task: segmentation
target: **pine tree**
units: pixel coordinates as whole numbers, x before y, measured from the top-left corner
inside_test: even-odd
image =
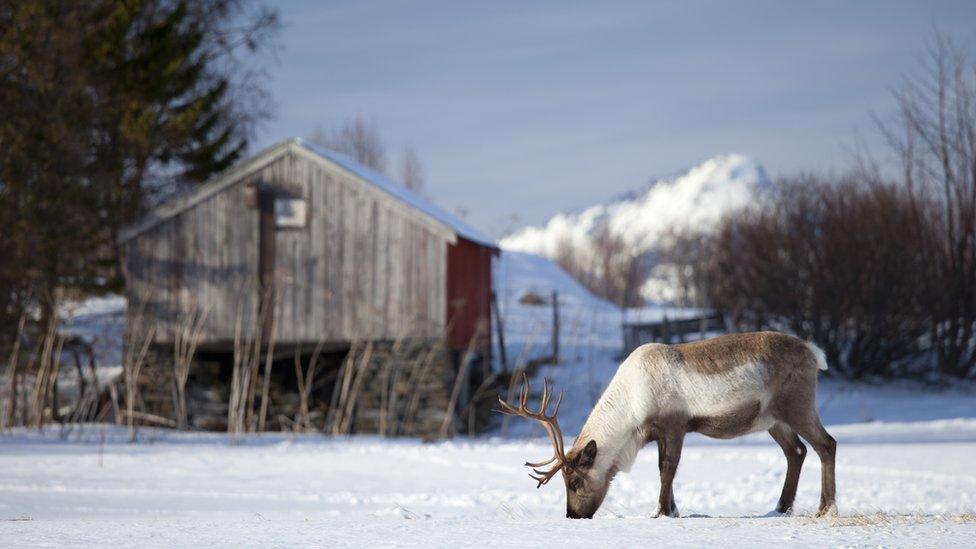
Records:
[[[263,115],[248,94],[262,94],[260,87],[243,86],[235,50],[254,49],[273,37],[277,24],[275,13],[248,0],[189,2],[182,0],[97,0],[86,2],[65,2],[57,0],[0,0],[0,255],[0,326],[16,317],[28,299],[49,303],[57,287],[119,287],[122,281],[115,241],[120,228],[143,213],[161,193],[173,190],[173,181],[199,182],[226,168],[243,154],[252,125]]]
[[[88,63],[98,85],[99,119],[96,124],[99,137],[95,155],[102,200],[102,221],[113,238],[121,227],[142,213],[156,195],[171,189],[170,181],[198,183],[225,169],[241,156],[247,146],[248,115],[240,111],[229,99],[230,81],[217,60],[212,38],[214,18],[224,16],[229,12],[193,10],[185,1],[130,0],[126,2],[103,4],[102,26],[90,39]]]

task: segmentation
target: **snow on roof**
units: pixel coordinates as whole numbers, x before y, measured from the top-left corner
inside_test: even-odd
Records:
[[[409,190],[375,170],[364,166],[345,155],[305,141],[300,138],[294,138],[279,143],[252,156],[222,174],[187,193],[176,196],[157,207],[143,218],[120,231],[119,240],[123,242],[184,211],[238,181],[240,176],[260,167],[293,147],[298,146],[332,164],[446,226],[458,236],[482,246],[498,249],[494,239],[424,197]]]
[[[310,151],[322,157],[367,182],[453,229],[458,236],[484,246],[494,248],[498,247],[495,240],[470,225],[455,215],[448,212],[425,197],[411,191],[402,185],[393,181],[383,174],[359,163],[345,155],[306,141],[296,137],[295,142]]]

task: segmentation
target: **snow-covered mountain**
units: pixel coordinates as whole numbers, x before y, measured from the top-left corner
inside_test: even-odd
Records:
[[[653,181],[643,192],[605,204],[595,205],[580,212],[557,214],[542,226],[527,227],[501,240],[501,247],[508,250],[530,252],[554,258],[561,247],[571,246],[575,253],[585,257],[593,251],[594,236],[605,229],[623,241],[634,253],[651,252],[665,244],[668,236],[676,231],[708,231],[727,213],[744,208],[754,202],[758,192],[770,184],[764,168],[753,159],[739,154],[727,154],[714,157],[677,176]],[[667,290],[644,287],[645,296],[655,300],[667,299]]]

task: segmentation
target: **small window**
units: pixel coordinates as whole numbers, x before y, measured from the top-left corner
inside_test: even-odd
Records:
[[[300,228],[305,227],[307,214],[306,209],[306,201],[301,198],[276,198],[274,203],[275,221],[276,228]]]

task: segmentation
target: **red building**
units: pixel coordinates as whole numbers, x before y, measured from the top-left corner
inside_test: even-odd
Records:
[[[459,237],[456,243],[448,245],[447,255],[447,298],[448,302],[447,325],[448,332],[447,339],[449,346],[456,350],[463,350],[470,347],[486,355],[490,352],[491,338],[491,327],[492,257],[499,252],[497,248]]]

